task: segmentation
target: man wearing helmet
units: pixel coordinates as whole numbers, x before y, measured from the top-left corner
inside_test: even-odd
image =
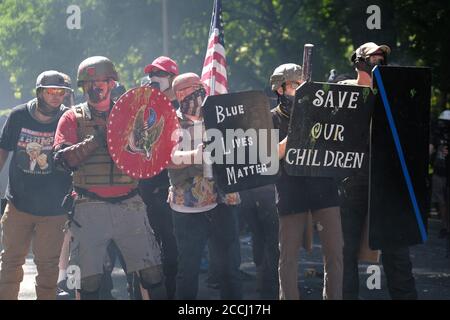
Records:
[[[240,264],[240,251],[236,213],[229,205],[238,204],[238,194],[224,195],[220,193],[214,181],[204,176],[202,164],[196,164],[195,159],[201,158],[203,150],[202,141],[204,127],[201,107],[206,94],[203,84],[199,76],[193,73],[188,73],[178,76],[173,83],[174,92],[181,106],[177,113],[183,132],[180,148],[174,152],[172,158],[173,164],[169,170],[170,185],[169,194],[169,200],[173,213],[174,228],[178,251],[177,299],[188,300],[197,298],[199,270],[203,251],[209,237],[210,247],[217,258],[219,284],[221,298],[229,300],[242,298],[242,292],[239,268]],[[188,161],[181,162],[180,158]],[[195,141],[196,136],[199,141]]]
[[[118,75],[112,62],[108,58],[96,56],[86,59],[80,65],[78,71],[78,86],[82,88],[87,98],[87,102],[74,107],[63,116],[58,125],[55,140],[55,162],[62,168],[73,172],[73,183],[77,198],[75,202],[76,212],[76,223],[72,223],[70,228],[73,235],[73,242],[71,246],[71,261],[81,267],[81,286],[80,295],[81,299],[98,299],[103,267],[108,245],[113,241],[119,249],[126,263],[128,273],[138,272],[143,287],[150,292],[160,286],[162,279],[160,252],[147,218],[144,205],[137,194],[137,182],[126,175],[116,166],[108,152],[106,141],[106,126],[109,113],[112,108],[111,92],[116,85]]]
[[[4,126],[0,139],[0,171],[10,152],[14,152],[9,169],[9,179],[6,196],[8,202],[1,222],[3,230],[2,241],[3,251],[1,255],[0,282],[0,299],[17,299],[23,275],[22,266],[33,242],[34,261],[37,267],[38,275],[36,279],[36,294],[38,299],[54,300],[58,275],[58,261],[64,237],[63,229],[66,219],[65,212],[61,207],[61,202],[71,186],[71,176],[67,173],[56,170],[52,158],[52,148],[58,120],[67,109],[62,103],[67,89],[69,90],[61,73],[56,71],[46,71],[38,76],[36,84],[36,98],[25,104],[14,108]]]
[[[163,267],[165,278],[165,284],[168,299],[174,299],[175,295],[177,267],[177,249],[175,237],[173,231],[172,212],[167,202],[169,182],[167,170],[163,170],[160,174],[150,179],[144,179],[139,181],[139,190],[142,198],[146,205],[149,222],[155,232],[156,238],[161,246]],[[144,84],[161,90],[169,99],[174,108],[178,109],[178,103],[172,85],[174,78],[179,75],[178,66],[174,60],[164,56],[160,56],[144,68],[144,72],[148,75],[145,79]]]
[[[342,224],[344,236],[344,270],[343,293],[344,299],[358,299],[359,287],[358,257],[360,250],[361,239],[368,212],[368,172],[347,178],[343,181],[344,197],[342,205]],[[386,275],[388,288],[392,299],[417,299],[417,295],[414,278],[412,274],[412,266],[409,255],[409,249],[406,245],[393,248],[383,248],[381,257],[384,271]],[[350,58],[357,73],[357,79],[340,81],[339,84],[366,86],[372,86],[372,70],[376,65],[387,65],[387,58],[392,50],[386,45],[378,45],[372,42],[368,42],[356,49]]]
[[[312,213],[313,219],[321,240],[324,258],[324,282],[323,299],[342,299],[342,286],[343,260],[342,253],[343,243],[337,187],[332,178],[305,177],[296,177],[287,175],[282,164],[280,165],[281,175],[276,185],[279,197],[278,206],[280,230],[279,234],[280,250],[279,268],[280,288],[280,299],[293,300],[299,299],[298,282],[298,253],[302,245],[303,237],[308,220],[308,212]],[[284,157],[285,144],[291,115],[294,103],[296,89],[302,84],[302,68],[298,65],[290,63],[281,65],[275,69],[270,79],[272,91],[277,94],[279,104],[272,112],[274,127],[280,131],[280,140],[283,140],[280,146],[280,156]]]

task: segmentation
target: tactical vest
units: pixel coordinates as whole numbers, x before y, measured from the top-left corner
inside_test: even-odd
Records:
[[[104,147],[99,147],[94,153],[74,174],[73,178],[75,187],[87,190],[96,187],[119,186],[129,186],[135,188],[137,187],[137,181],[125,174],[117,167],[109,154],[106,146]],[[76,116],[78,128],[77,134],[79,141],[82,141],[88,137],[95,134],[95,128],[99,126],[106,125],[106,120],[93,116],[86,102],[74,107],[74,112]]]

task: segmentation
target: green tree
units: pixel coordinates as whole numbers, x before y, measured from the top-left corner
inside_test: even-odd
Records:
[[[402,65],[429,66],[433,68],[434,106],[439,110],[448,106],[450,71],[448,58],[450,42],[448,38],[450,3],[436,0],[393,0],[362,0],[357,2],[348,0],[306,0],[298,1],[276,0],[223,0],[225,31],[225,43],[230,91],[261,89],[268,86],[268,78],[277,65],[288,62],[301,63],[304,43],[315,43],[313,79],[317,81],[325,81],[330,69],[335,68],[341,73],[354,73],[349,61],[351,50],[367,41],[389,44],[393,50],[392,61]],[[117,65],[123,83],[129,88],[138,84],[144,66],[162,53],[161,16],[161,0],[141,0],[129,1],[107,0],[78,0],[82,15],[82,30],[70,30],[66,29],[67,7],[74,2],[70,0],[3,0],[0,4],[0,72],[6,74],[18,97],[22,99],[32,96],[34,80],[39,73],[47,69],[58,69],[74,77],[79,63],[85,58],[92,55],[102,55],[110,57]],[[181,72],[201,72],[206,49],[213,0],[167,0],[170,25],[170,55],[179,63]],[[382,30],[367,30],[367,7],[373,3],[381,8]]]

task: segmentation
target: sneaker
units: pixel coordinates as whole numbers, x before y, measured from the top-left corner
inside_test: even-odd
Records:
[[[68,300],[75,299],[75,290],[71,290],[67,288],[67,285],[65,280],[62,281],[61,281],[57,284],[56,299],[59,300]]]

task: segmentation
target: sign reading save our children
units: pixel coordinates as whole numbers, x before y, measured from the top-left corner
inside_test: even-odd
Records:
[[[310,82],[303,85],[297,90],[294,109],[291,117],[285,159],[285,169],[289,175],[300,176],[333,177],[345,177],[353,174],[360,170],[368,170],[370,157],[369,152],[370,118],[372,113],[374,97],[370,88],[357,86]]]

